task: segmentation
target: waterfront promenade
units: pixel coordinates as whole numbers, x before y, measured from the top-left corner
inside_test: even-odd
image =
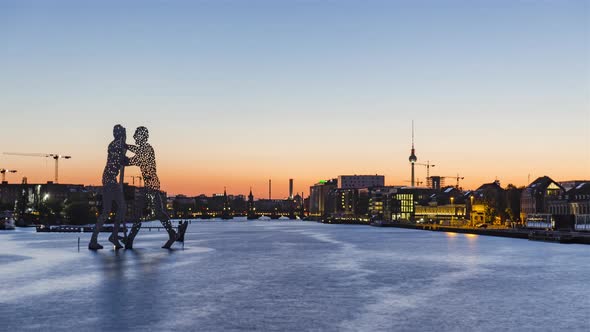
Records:
[[[590,290],[587,286],[590,272],[590,257],[587,246],[525,241],[518,239],[392,228],[360,227],[356,225],[329,225],[311,222],[276,221],[228,222],[192,222],[187,233],[184,250],[179,246],[170,252],[159,248],[166,235],[161,232],[141,232],[132,251],[106,249],[96,252],[77,248],[77,238],[87,244],[89,233],[35,233],[33,228],[0,233],[0,305],[3,309],[3,327],[8,330],[125,330],[136,331],[159,330],[217,331],[272,330],[304,331],[479,330],[485,331],[510,330],[587,330],[590,307]],[[106,245],[106,234],[100,238]]]

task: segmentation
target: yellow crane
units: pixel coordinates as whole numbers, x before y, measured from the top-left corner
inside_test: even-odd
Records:
[[[69,159],[72,157],[70,156],[62,155],[58,154],[36,153],[24,153],[8,152],[4,152],[4,155],[22,156],[39,157],[47,158],[51,158],[55,160],[55,174],[54,183],[58,183],[58,173],[59,159]]]

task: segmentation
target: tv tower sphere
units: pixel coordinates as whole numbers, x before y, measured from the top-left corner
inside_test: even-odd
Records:
[[[417,160],[417,158],[415,154],[414,149],[412,149],[411,156],[410,154],[409,160],[411,163],[415,163]]]

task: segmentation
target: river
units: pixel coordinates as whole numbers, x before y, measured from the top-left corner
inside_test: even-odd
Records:
[[[167,235],[163,232],[142,230],[137,237],[134,250],[114,250],[106,245],[107,234],[100,234],[104,250],[94,252],[86,249],[90,233],[35,233],[33,228],[0,232],[0,306],[2,330],[84,331],[101,330],[128,331],[161,331],[176,330],[199,331],[397,331],[404,331],[589,330],[590,323],[590,247],[461,234],[351,225],[330,225],[296,221],[199,222],[189,225],[184,248],[176,243],[173,250],[160,249]],[[81,240],[80,252],[77,246],[78,236]]]

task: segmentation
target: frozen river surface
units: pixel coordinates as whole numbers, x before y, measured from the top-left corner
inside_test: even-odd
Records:
[[[106,234],[100,234],[105,250],[94,252],[85,250],[90,234],[34,233],[31,228],[0,232],[0,312],[3,331],[41,330],[91,331],[96,330],[129,331],[236,331],[249,330],[272,331],[392,331],[552,330],[590,330],[590,246],[532,242],[523,240],[387,228],[378,228],[348,225],[327,225],[308,222],[257,222],[195,222],[189,226],[184,250],[175,243],[175,250],[160,249],[166,238],[165,232],[139,232],[134,250],[114,251],[106,245]],[[77,240],[80,235],[82,246],[78,253]]]

